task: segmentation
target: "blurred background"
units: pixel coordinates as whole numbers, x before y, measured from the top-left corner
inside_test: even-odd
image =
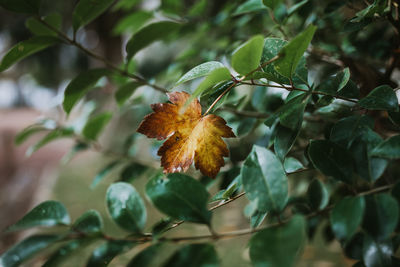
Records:
[[[64,203],[74,220],[87,209],[96,209],[102,213],[107,231],[116,235],[123,234],[108,218],[104,198],[106,189],[111,182],[117,180],[123,167],[116,163],[113,153],[127,150],[138,158],[140,164],[151,166],[157,172],[159,163],[155,155],[160,142],[152,142],[136,134],[135,130],[145,114],[150,112],[149,104],[167,100],[164,95],[145,86],[140,87],[126,106],[119,108],[114,101],[115,84],[106,79],[101,80],[99,89],[89,93],[86,99],[79,104],[67,118],[60,105],[63,99],[63,93],[69,81],[82,71],[97,67],[103,67],[104,63],[89,57],[75,47],[60,44],[33,55],[0,74],[0,231],[15,222],[34,206],[45,200],[54,199]],[[283,37],[265,9],[248,14],[237,9],[244,1],[198,1],[122,0],[116,2],[110,10],[76,33],[76,38],[83,46],[117,65],[121,64],[125,55],[125,45],[130,36],[147,22],[161,19],[182,20],[188,24],[179,38],[156,43],[138,53],[129,69],[168,88],[184,73],[198,64],[212,60],[227,61],[226,57],[241,43],[254,34]],[[45,135],[39,133],[20,146],[14,144],[15,135],[26,127],[39,121],[48,120],[50,124],[54,123],[81,128],[82,118],[94,111],[99,112],[107,110],[112,112],[113,118],[98,141],[106,153],[85,149],[75,156],[71,153],[79,150],[79,139],[60,139],[45,146],[28,157],[25,152]],[[324,228],[317,229],[317,235],[306,249],[298,266],[316,266],[321,267],[350,266],[354,263],[342,255],[340,245],[334,242],[322,245]],[[0,59],[17,42],[30,38],[32,34],[25,25],[27,17],[0,9]],[[248,227],[248,221],[242,213],[247,201],[243,198],[215,212],[214,219],[217,231],[229,231]],[[215,243],[224,266],[250,266],[246,245],[249,237],[241,237],[234,240],[220,240]],[[367,55],[372,51],[389,51],[390,44],[385,37],[387,26],[378,24],[374,30],[364,34],[362,41],[374,40],[375,47],[357,43],[358,38],[343,44],[344,53],[351,54],[361,46]],[[42,14],[62,14],[61,30],[71,36],[71,14],[77,1],[58,1],[44,0],[41,9]],[[2,234],[0,242],[0,254],[30,232]],[[185,223],[176,231],[171,231],[171,235],[199,234],[207,232],[205,228]],[[230,144],[239,161],[244,157],[256,138],[254,136],[244,143]],[[310,72],[316,81],[338,69],[338,65],[319,65],[319,71]],[[110,266],[121,266],[143,247],[137,247],[131,251],[116,258]],[[141,193],[153,170],[141,173],[133,182]],[[335,32],[334,18],[323,18],[326,36],[319,35],[319,39],[330,40],[329,31]],[[64,266],[83,266],[89,255],[82,252]],[[306,18],[312,9],[317,14],[311,0],[306,3],[300,9]],[[154,222],[163,217],[148,205],[150,212],[150,221]],[[171,244],[159,261],[169,256],[178,245]],[[219,190],[215,182],[206,181],[214,194]],[[378,55],[371,55],[372,61],[388,56],[384,52]],[[94,189],[90,186],[96,176],[102,180]],[[353,15],[350,8],[339,12],[345,17]],[[254,121],[249,121],[243,132],[252,127]],[[366,87],[375,88],[373,84],[363,81]],[[232,117],[231,125],[240,125]],[[384,38],[376,38],[376,33],[381,33]],[[26,267],[41,263],[30,262]],[[299,176],[317,175],[304,173]],[[136,146],[130,145],[135,140]]]

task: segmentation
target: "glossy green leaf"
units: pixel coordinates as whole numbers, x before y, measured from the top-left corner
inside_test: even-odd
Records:
[[[364,238],[362,249],[363,251],[363,261],[366,267],[379,267],[398,266],[396,265],[392,265],[392,256],[394,252],[390,241],[377,241],[367,235]]]
[[[274,64],[276,70],[282,75],[286,77],[291,79],[300,61],[300,60],[307,48],[310,43],[317,28],[313,25],[309,25],[303,32],[298,35],[281,49],[279,53],[280,57]]]
[[[103,267],[108,266],[109,263],[118,255],[133,247],[134,243],[129,241],[121,240],[112,240],[104,243],[95,249],[92,253],[86,265],[86,267]]]
[[[76,6],[73,12],[72,17],[72,23],[74,31],[76,31],[81,27],[86,25],[95,19],[103,13],[111,6],[114,0],[80,0]]]
[[[349,68],[346,68],[332,76],[326,79],[318,86],[316,91],[323,92],[333,95],[336,95],[340,90],[344,88],[349,81],[350,77],[350,73]]]
[[[63,263],[68,262],[75,253],[78,253],[96,239],[85,238],[85,239],[72,240],[61,247],[50,256],[47,260],[42,266],[43,267],[57,267],[62,266]]]
[[[250,220],[250,224],[251,228],[256,228],[261,225],[264,220],[266,217],[268,213],[269,212],[264,212],[256,211],[251,215]]]
[[[0,266],[9,267],[16,267],[22,265],[20,264],[29,259],[48,247],[60,239],[60,237],[56,235],[35,235],[27,238],[12,247],[0,256]]]
[[[366,209],[364,218],[363,223],[363,228],[373,237],[377,240],[385,240],[392,234],[396,227],[398,222],[399,216],[399,206],[397,200],[390,195],[385,193],[381,193],[381,194],[366,196]]]
[[[87,122],[82,132],[83,136],[88,139],[92,140],[96,140],[99,135],[103,129],[111,119],[112,117],[112,113],[110,112],[104,112],[93,117]]]
[[[241,75],[245,75],[256,69],[259,65],[261,58],[263,49],[264,41],[263,37],[260,35],[256,35],[248,41],[239,47],[233,52],[231,62],[233,68]]]
[[[53,31],[55,30],[50,29],[35,18],[31,17],[32,18],[27,19],[25,23],[26,27],[35,35],[40,36],[57,36],[57,32]],[[57,13],[53,13],[44,17],[43,20],[47,23],[53,27],[58,30],[60,30],[61,26],[62,20],[61,16]]]
[[[238,15],[251,12],[254,12],[266,10],[266,8],[263,4],[262,0],[249,0],[238,6],[238,7],[233,14],[234,15]]]
[[[91,189],[95,188],[112,170],[120,164],[120,160],[116,160],[109,163],[98,172],[93,181],[91,185],[90,184]]]
[[[68,213],[65,207],[62,203],[55,201],[45,201],[38,205],[30,211],[21,219],[18,222],[7,228],[7,231],[16,231],[38,226],[46,226],[46,227],[58,225],[68,225],[70,222],[70,218]]]
[[[353,116],[345,117],[339,121],[332,127],[330,135],[330,140],[343,146],[349,147],[354,140],[369,128],[372,129],[374,126],[374,120],[370,117],[366,115],[355,115]]]
[[[89,234],[100,233],[102,230],[103,226],[103,222],[101,216],[99,212],[95,210],[89,210],[79,217],[74,223],[72,227],[73,230],[78,232],[81,233]]]
[[[72,109],[77,102],[91,89],[95,86],[99,79],[110,74],[109,70],[101,68],[97,69],[92,69],[85,71],[81,73],[72,80],[68,85],[64,93],[63,108],[68,115]]]
[[[188,176],[178,173],[174,173],[167,176],[157,175],[148,182],[146,186],[146,193],[158,210],[176,219],[199,223],[209,224],[211,219],[211,213],[207,208],[209,194],[203,185],[198,181]]]
[[[201,94],[200,98],[200,102],[202,106],[211,106],[218,97],[227,89],[232,86],[233,82],[234,81],[230,80],[228,81],[219,83],[216,85],[207,89]],[[220,99],[210,111],[210,113],[212,113],[220,107],[225,104],[225,102],[228,98],[230,94],[233,91],[230,91],[226,94]]]
[[[224,68],[224,66],[222,63],[215,61],[211,61],[209,62],[203,63],[193,68],[186,73],[176,82],[175,86],[197,78],[203,77],[208,75],[213,71],[220,68]]]
[[[400,135],[396,135],[389,138],[385,140],[378,145],[372,150],[371,155],[373,156],[385,158],[390,159],[399,159],[400,157]]]
[[[286,173],[294,172],[296,171],[304,168],[303,164],[298,160],[292,157],[286,157],[284,163],[284,168]]]
[[[330,221],[332,229],[336,237],[341,241],[350,240],[357,230],[357,229],[361,224],[365,209],[365,201],[363,197],[345,197],[336,204],[331,213],[330,217]]]
[[[284,46],[289,43],[285,40],[277,38],[266,38],[264,44],[262,56],[260,64],[266,62],[276,56]],[[274,65],[276,63],[271,63],[263,68],[263,72],[256,72],[261,75],[261,78],[265,78],[271,81],[283,84],[290,84],[290,80],[287,77],[283,76],[275,70]],[[308,72],[305,65],[306,63],[305,57],[302,56],[293,76],[293,81],[294,85],[308,84],[307,83]]]
[[[142,26],[150,19],[154,16],[153,15],[152,13],[148,11],[137,11],[135,12],[130,14],[126,16],[119,20],[116,26],[114,27],[113,32],[116,35],[123,34],[121,33],[127,32],[131,32],[131,33],[135,32]]]
[[[19,61],[35,53],[45,49],[59,42],[58,38],[50,36],[35,36],[30,39],[20,42],[11,48],[4,56],[0,64],[0,72],[4,71]]]
[[[398,111],[399,109],[399,105],[398,100],[396,94],[392,88],[390,86],[386,85],[382,85],[382,86],[377,87],[372,91],[365,97],[358,102],[359,105],[364,108],[373,110],[377,110]]]
[[[189,266],[194,267],[215,267],[219,266],[219,262],[218,258],[217,253],[213,245],[209,244],[190,244],[183,247],[173,254],[169,260],[162,266],[167,267],[185,267]]]
[[[252,202],[256,202],[257,210],[265,212],[270,211],[281,212],[286,205],[288,198],[288,181],[284,170],[282,164],[276,156],[270,151],[262,147],[255,145],[249,155],[246,159],[241,170],[242,181],[247,198]]]
[[[119,87],[115,94],[115,98],[117,102],[120,107],[130,98],[137,88],[141,86],[141,84],[137,82],[129,82]]]
[[[146,172],[149,168],[145,166],[138,163],[133,163],[128,165],[121,171],[120,178],[121,181],[126,181],[128,182],[140,177],[142,174]]]
[[[10,11],[18,13],[34,14],[38,14],[41,2],[41,0],[0,0],[0,6]]]
[[[145,226],[147,215],[145,206],[143,201],[139,194],[133,186],[127,183],[122,182],[118,182],[111,185],[108,189],[106,195],[107,207],[110,214],[113,220],[121,227],[128,231],[133,232],[141,232]]]
[[[159,22],[155,22],[144,27],[137,32],[131,37],[126,46],[127,58],[128,60],[132,58],[137,52],[154,42],[158,40],[162,40],[169,36],[173,33],[180,28],[181,25],[175,22],[169,21],[163,21]]]
[[[139,267],[137,266],[144,267],[149,267],[154,266],[154,260],[158,257],[154,257],[159,253],[161,247],[161,243],[157,243],[155,244],[150,246],[146,248],[140,252],[128,263],[127,267]]]
[[[344,148],[338,145],[327,140],[314,140],[310,142],[308,150],[308,155],[311,161],[316,168],[324,174],[328,176],[332,176],[336,179],[346,182],[350,183],[352,178],[353,164],[353,159],[350,153]]]
[[[249,243],[250,249],[250,258],[254,266],[272,267],[281,266],[289,267],[294,265],[297,258],[305,243],[306,239],[305,229],[306,223],[303,217],[295,215],[289,222],[281,226],[268,228],[257,233],[252,236]]]
[[[295,142],[298,135],[300,131],[300,129],[292,130],[280,124],[278,124],[275,129],[276,133],[274,143],[274,150],[276,154],[281,161],[283,161]]]
[[[390,111],[388,112],[389,118],[393,124],[394,124],[400,127],[400,112],[394,112]]]
[[[289,8],[287,11],[288,16],[290,16],[300,9],[303,6],[308,3],[309,0],[305,0],[298,2]]]
[[[27,149],[26,154],[28,156],[30,156],[39,149],[51,142],[57,139],[73,136],[73,132],[71,129],[67,129],[63,128],[65,129],[56,129],[52,131],[49,133],[38,142],[32,146]]]
[[[207,89],[211,87],[212,87],[218,83],[223,81],[230,80],[231,76],[229,70],[225,67],[220,67],[222,68],[217,68],[210,72],[201,83],[200,83],[191,96],[187,101],[189,103],[195,98],[199,96]]]
[[[371,153],[376,146],[382,142],[382,138],[375,132],[370,128],[365,128],[359,136],[354,140],[349,149],[350,152],[352,153],[355,165],[355,170],[358,175],[362,178],[368,181],[374,181],[380,177],[383,173],[385,169],[389,162],[385,159],[373,157]]]
[[[305,94],[301,94],[291,99],[284,104],[281,108],[279,113],[280,123],[282,125],[296,132],[298,131],[301,126],[301,124],[303,120],[303,115],[309,99],[309,96]]]
[[[312,209],[317,210],[321,210],[325,208],[328,204],[329,200],[329,193],[325,186],[322,182],[317,179],[314,179],[310,184],[307,191],[307,197],[309,205]]]

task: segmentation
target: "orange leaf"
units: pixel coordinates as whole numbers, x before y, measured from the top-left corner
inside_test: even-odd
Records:
[[[164,173],[171,173],[175,172],[186,171],[194,160],[196,169],[200,169],[201,173],[210,177],[215,177],[224,163],[223,157],[229,156],[229,151],[222,137],[235,137],[231,128],[226,125],[226,121],[222,118],[212,114],[204,116],[201,115],[201,105],[197,99],[193,100],[183,113],[182,111],[186,102],[190,95],[185,92],[173,92],[167,94],[171,103],[159,103],[150,105],[154,112],[146,116],[139,126],[137,131],[145,135],[150,138],[156,138],[159,140],[167,139],[158,151],[158,155],[161,156],[161,165],[164,169]]]

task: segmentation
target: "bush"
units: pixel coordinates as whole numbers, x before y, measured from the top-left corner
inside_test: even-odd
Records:
[[[179,242],[185,243],[161,264],[168,266],[218,266],[227,260],[218,256],[213,242],[221,239],[248,236],[250,262],[256,266],[291,266],[296,264],[307,243],[311,243],[320,228],[326,245],[336,240],[355,266],[399,266],[398,250],[400,239],[398,233],[399,202],[400,115],[397,95],[400,35],[397,1],[291,1],[269,0],[227,1],[161,1],[161,5],[151,10],[143,1],[79,0],[71,14],[59,15],[41,7],[41,1],[1,0],[0,5],[9,11],[28,15],[26,25],[33,37],[15,45],[2,58],[0,70],[4,71],[22,59],[49,47],[72,46],[103,66],[83,70],[66,86],[62,107],[68,118],[67,122],[47,119],[28,127],[17,136],[16,143],[20,144],[32,135],[45,132],[45,136],[27,151],[29,155],[52,141],[62,138],[75,139],[72,156],[86,150],[92,150],[114,158],[99,171],[92,184],[95,188],[112,169],[123,164],[119,177],[109,186],[105,198],[109,217],[126,232],[126,236],[112,236],[104,230],[101,213],[90,209],[72,223],[66,207],[58,201],[46,201],[37,206],[6,231],[18,231],[34,227],[53,227],[55,231],[36,233],[17,244],[0,256],[0,266],[17,266],[44,250],[48,251],[44,266],[57,266],[74,252],[94,242],[102,241],[91,253],[86,266],[106,266],[117,256],[141,244],[140,248],[127,266],[152,266],[167,244]],[[111,31],[115,36],[129,36],[123,51],[124,61],[115,63],[86,47],[77,37],[104,13],[122,17]],[[249,227],[231,231],[221,231],[213,226],[214,209],[225,209],[231,202],[245,198],[248,203],[244,210]],[[108,145],[98,140],[112,120],[125,121],[129,136],[115,126]],[[210,232],[203,235],[180,234],[179,227],[184,223],[204,224]],[[148,208],[158,210],[166,216],[158,222],[147,218]],[[116,87],[113,100],[97,88]],[[133,186],[140,177],[147,180],[146,187],[138,190]],[[160,161],[153,153],[157,147],[164,173],[152,163]],[[143,193],[151,201],[153,208],[145,204]],[[164,142],[148,142],[144,135]],[[177,235],[168,235],[176,227]],[[100,36],[112,33],[98,32]]]

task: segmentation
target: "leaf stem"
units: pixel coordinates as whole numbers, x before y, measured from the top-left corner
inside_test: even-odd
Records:
[[[203,115],[204,116],[206,116],[212,109],[221,99],[224,95],[228,93],[231,89],[245,80],[245,79],[269,64],[270,64],[278,59],[279,59],[279,55],[277,55],[265,62],[259,66],[255,69],[251,71],[247,74],[243,76],[239,79],[233,78],[233,83],[219,95],[217,99],[213,102]]]

